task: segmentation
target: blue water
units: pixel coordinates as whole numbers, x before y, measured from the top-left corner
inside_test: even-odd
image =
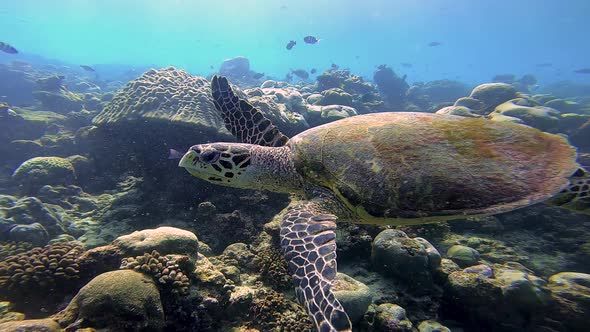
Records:
[[[213,72],[224,59],[240,55],[248,57],[254,70],[282,78],[289,69],[324,69],[334,63],[370,78],[376,65],[387,63],[401,74],[407,74],[410,82],[447,78],[476,83],[488,81],[496,74],[505,73],[522,74],[533,73],[544,83],[568,79],[589,84],[590,75],[574,74],[573,70],[590,66],[590,45],[588,41],[590,1],[582,0],[300,0],[193,0],[51,0],[2,0],[0,4],[0,41],[8,42],[21,51],[18,56],[0,55],[0,63],[33,55],[75,64],[128,64],[136,66],[160,66],[172,65],[202,75]],[[317,45],[308,45],[302,41],[305,35],[312,35],[322,40]],[[291,51],[286,50],[285,45],[292,39],[298,43]],[[551,67],[536,68],[537,63],[553,63]],[[427,46],[433,40],[443,44],[436,47]],[[413,63],[413,68],[403,68],[400,63]]]

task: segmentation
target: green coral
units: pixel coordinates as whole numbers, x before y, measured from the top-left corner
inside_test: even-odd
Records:
[[[75,171],[73,165],[68,159],[59,157],[35,157],[25,161],[14,171],[12,175],[14,179],[22,184],[29,189],[37,189],[44,185],[53,184],[67,184],[72,182],[75,178]]]

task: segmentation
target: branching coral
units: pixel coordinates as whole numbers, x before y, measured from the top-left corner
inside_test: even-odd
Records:
[[[35,248],[16,255],[10,256],[0,263],[0,293],[4,299],[12,300],[21,305],[18,309],[28,315],[35,315],[40,314],[39,310],[55,310],[64,298],[76,292],[80,283],[79,266],[77,260],[85,249],[78,242],[67,242]]]
[[[271,290],[266,290],[261,292],[257,298],[253,300],[250,309],[250,314],[253,319],[253,323],[264,331],[288,332],[293,331],[313,331],[313,325],[301,307],[285,299],[281,293]]]
[[[292,279],[288,271],[288,266],[286,261],[283,257],[279,250],[272,248],[266,248],[259,251],[256,256],[255,262],[260,271],[261,277],[275,289],[288,289],[293,287]]]
[[[1,241],[0,242],[0,261],[10,256],[17,255],[26,251],[30,250],[33,246],[31,243],[27,242],[2,241]]]
[[[185,295],[189,294],[190,281],[185,272],[190,264],[188,256],[178,256],[172,255],[162,256],[155,250],[150,253],[146,253],[141,256],[124,258],[121,265],[121,269],[131,269],[143,273],[152,277],[165,288],[169,289],[172,294]]]

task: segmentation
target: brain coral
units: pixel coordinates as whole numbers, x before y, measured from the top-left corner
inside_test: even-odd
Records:
[[[122,89],[117,92],[113,98],[93,120],[94,125],[111,124],[126,121],[162,120],[190,126],[199,125],[214,128],[224,128],[223,121],[220,115],[216,111],[212,100],[210,87],[208,81],[201,77],[195,77],[184,71],[171,67],[157,70],[152,69],[146,72],[138,78],[130,82]]]
[[[39,188],[44,185],[61,184],[69,184],[73,182],[75,178],[75,174],[73,165],[68,159],[59,157],[35,157],[25,161],[14,171],[12,176],[15,180],[20,182],[27,187],[32,188]]]

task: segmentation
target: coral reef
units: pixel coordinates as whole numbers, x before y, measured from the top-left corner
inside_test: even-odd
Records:
[[[397,107],[398,109],[402,107],[405,101],[406,91],[410,88],[404,77],[397,76],[393,70],[385,65],[381,65],[374,73],[373,80],[378,87],[381,94],[386,102],[392,107]]]
[[[250,314],[254,326],[260,327],[264,331],[283,331],[288,332],[309,331],[313,331],[313,325],[301,307],[295,306],[287,301],[282,294],[272,290],[267,290],[259,293],[251,303]]]
[[[33,246],[33,244],[28,242],[3,241],[2,241],[0,241],[0,261],[2,261],[6,258],[10,256],[17,255],[30,250]]]
[[[351,322],[356,323],[360,321],[366,312],[372,302],[372,296],[371,291],[368,286],[343,273],[338,273],[332,289],[334,295],[340,302],[350,318]]]
[[[198,252],[198,239],[194,233],[184,230],[172,227],[160,227],[155,229],[147,229],[134,232],[130,234],[121,236],[114,240],[112,244],[120,249],[127,255],[143,255],[141,254],[157,251],[158,255],[179,254],[186,255],[194,259]]]
[[[68,159],[59,157],[35,157],[25,161],[14,171],[13,176],[14,180],[19,182],[23,187],[26,192],[29,192],[37,190],[44,185],[67,184],[72,184],[76,179],[74,168],[72,164]]]
[[[0,330],[6,332],[14,332],[31,331],[54,332],[61,332],[62,330],[59,324],[55,320],[51,319],[35,319],[31,320],[14,321],[10,322],[0,323]]]
[[[55,75],[37,80],[37,84],[41,90],[33,92],[33,96],[41,102],[42,110],[54,112],[62,114],[66,114],[70,112],[77,112],[83,109],[84,96],[70,91],[65,87],[64,82],[65,77],[60,75]]]
[[[42,308],[48,309],[62,301],[64,297],[74,291],[79,278],[79,268],[77,260],[84,249],[77,243],[60,243],[43,247],[35,248],[25,252],[5,258],[0,264],[0,292],[9,300],[19,300],[17,305],[23,305],[27,307],[19,308],[29,313],[33,313]]]
[[[120,270],[101,274],[93,279],[78,292],[65,309],[52,317],[67,329],[91,328],[118,331],[159,330],[164,327],[164,312],[158,290],[154,281],[142,274],[131,270]]]
[[[282,290],[291,289],[293,286],[292,278],[288,270],[288,264],[279,250],[271,247],[260,250],[256,255],[255,262],[260,272],[262,279],[268,283],[272,287],[277,290]]]
[[[383,231],[374,238],[371,259],[374,267],[385,274],[398,278],[415,288],[416,292],[422,292],[426,293],[433,287],[433,281],[432,272],[440,266],[441,257],[437,250],[427,240],[420,238],[410,238],[404,233],[400,231],[388,229]]]
[[[195,270],[192,265],[188,256],[176,256],[172,255],[162,256],[155,250],[150,253],[145,253],[141,256],[123,258],[121,265],[121,269],[130,269],[150,276],[164,288],[169,290],[172,294],[187,295],[189,291],[190,281],[185,272]]]
[[[131,122],[140,123],[144,121],[151,121],[170,122],[180,126],[186,126],[196,130],[223,128],[223,122],[213,105],[209,84],[204,78],[192,76],[186,72],[173,67],[169,67],[164,69],[148,71],[136,79],[128,83],[124,88],[117,92],[113,98],[94,119],[93,123],[97,125],[114,125],[120,122]]]

